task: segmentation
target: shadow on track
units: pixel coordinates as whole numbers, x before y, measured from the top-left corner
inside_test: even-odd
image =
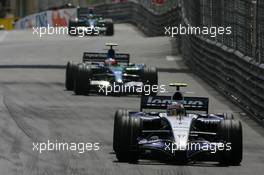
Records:
[[[66,65],[0,65],[0,69],[65,69],[66,67]]]

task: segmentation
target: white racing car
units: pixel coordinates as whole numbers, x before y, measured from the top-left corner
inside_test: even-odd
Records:
[[[233,114],[208,114],[208,98],[194,97],[184,97],[179,88],[187,85],[176,83],[170,86],[177,86],[177,91],[171,96],[143,96],[141,100],[141,111],[137,111],[119,110],[115,113],[114,129],[113,148],[119,161],[137,162],[140,159],[155,159],[163,161],[168,161],[183,164],[190,162],[201,161],[216,161],[226,165],[239,165],[242,160],[242,126],[240,121],[234,119]],[[143,112],[147,109],[153,110],[151,112]],[[153,111],[158,109],[158,113]]]

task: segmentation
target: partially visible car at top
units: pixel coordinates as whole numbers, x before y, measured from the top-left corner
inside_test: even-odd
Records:
[[[68,25],[69,35],[79,35],[80,33],[84,33],[88,35],[105,35],[110,36],[114,35],[114,24],[112,19],[108,18],[104,18],[102,15],[98,14],[94,14],[94,13],[93,9],[85,8],[77,8],[77,14],[75,19],[70,19]]]

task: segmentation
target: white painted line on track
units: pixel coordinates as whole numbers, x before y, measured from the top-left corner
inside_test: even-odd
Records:
[[[0,32],[0,43],[4,41],[8,33],[7,31],[3,31],[5,32]]]

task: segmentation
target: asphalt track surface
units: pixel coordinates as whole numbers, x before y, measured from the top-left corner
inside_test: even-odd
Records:
[[[33,36],[31,31],[0,32],[0,51],[0,170],[0,175],[111,175],[130,175],[168,175],[178,175],[199,174],[203,175],[234,174],[263,174],[264,168],[264,134],[263,129],[241,110],[208,85],[188,69],[180,57],[166,57],[172,54],[170,38],[164,37],[147,38],[142,33],[132,26],[127,24],[118,24],[116,28],[116,35],[112,37],[95,37],[77,38],[59,35],[39,37]],[[139,98],[133,97],[76,96],[71,92],[65,90],[64,85],[65,71],[64,66],[68,60],[80,61],[84,51],[103,51],[105,42],[116,42],[120,45],[118,48],[120,52],[127,52],[131,54],[132,62],[144,62],[149,65],[156,66],[162,70],[159,74],[159,84],[167,85],[171,82],[186,82],[190,86],[185,90],[195,92],[195,96],[205,96],[210,98],[210,112],[233,112],[236,118],[240,119],[243,124],[244,148],[244,158],[241,166],[232,167],[222,167],[215,163],[202,163],[190,164],[185,166],[169,165],[151,161],[141,161],[137,164],[120,163],[116,161],[112,148],[113,113],[119,108],[139,109]],[[33,150],[32,142],[47,142],[47,140],[70,142],[100,142],[100,150],[86,152],[82,154],[72,151],[53,151],[40,154]]]

